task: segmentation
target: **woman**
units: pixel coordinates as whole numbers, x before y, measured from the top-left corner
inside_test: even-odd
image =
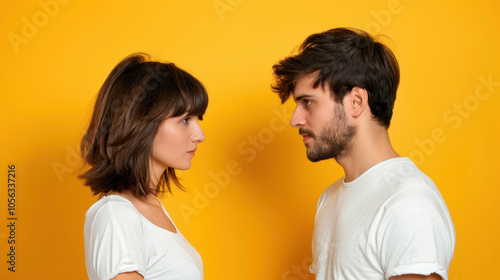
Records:
[[[113,279],[117,280],[154,279],[203,279],[202,261],[200,256],[181,234],[156,196],[165,192],[165,187],[171,194],[171,182],[183,189],[176,176],[175,169],[185,170],[189,169],[198,144],[204,141],[205,137],[199,123],[208,105],[208,97],[204,86],[195,78],[172,63],[152,62],[146,54],[132,54],[120,62],[111,72],[99,92],[89,127],[81,142],[81,152],[85,163],[91,168],[80,176],[99,199],[86,213],[84,232],[86,267],[90,279]]]

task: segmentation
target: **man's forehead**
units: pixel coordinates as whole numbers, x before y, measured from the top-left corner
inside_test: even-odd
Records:
[[[327,93],[330,94],[330,88],[328,82],[323,83],[319,82],[315,88],[314,86],[317,81],[318,73],[314,72],[303,76],[299,78],[295,81],[293,86],[292,95],[295,100],[303,98],[302,96],[307,95],[308,97],[315,96]]]
[[[307,84],[314,84],[316,80],[317,80],[320,73],[319,70],[317,71],[305,74],[300,76],[294,81],[294,85],[306,83]]]

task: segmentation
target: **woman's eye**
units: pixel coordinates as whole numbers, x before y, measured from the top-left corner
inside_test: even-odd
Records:
[[[188,124],[191,117],[187,117],[183,119],[182,118],[182,122],[186,124]]]

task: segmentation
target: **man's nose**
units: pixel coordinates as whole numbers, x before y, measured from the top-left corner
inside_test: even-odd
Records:
[[[303,115],[302,110],[297,106],[294,111],[294,112],[290,121],[290,124],[291,126],[296,128],[301,127],[305,125],[305,119]]]

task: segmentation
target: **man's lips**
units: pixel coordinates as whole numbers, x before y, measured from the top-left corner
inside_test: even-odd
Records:
[[[306,141],[310,138],[311,138],[311,136],[307,134],[301,134],[301,135],[303,138],[304,143]]]

